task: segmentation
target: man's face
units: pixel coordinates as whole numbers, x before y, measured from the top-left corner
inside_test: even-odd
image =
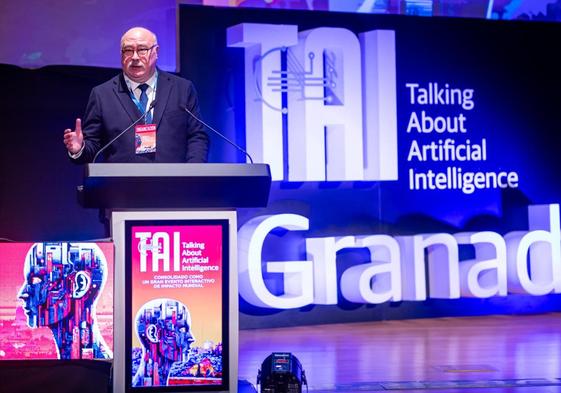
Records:
[[[45,265],[41,263],[42,257],[39,252],[37,256],[38,263],[34,264],[28,256],[25,266],[24,273],[25,281],[18,295],[18,297],[24,301],[24,310],[28,320],[28,326],[33,327],[38,327],[39,308],[45,303],[46,298],[45,294],[48,280],[48,275],[44,266]]]
[[[181,354],[188,358],[189,351],[194,339],[190,331],[186,328],[179,329],[175,326],[166,325],[166,328],[162,331],[161,344],[161,352],[164,357],[170,360],[177,360],[176,356]]]
[[[137,28],[128,31],[123,37],[121,41],[121,63],[123,71],[127,77],[136,82],[141,83],[146,82],[155,72],[159,48],[155,42],[154,35],[145,29]],[[139,49],[141,53],[138,53]]]
[[[25,282],[19,292],[18,297],[24,301],[24,310],[28,319],[28,327],[35,327],[44,326],[55,321],[49,321],[45,320],[41,322],[39,317],[48,307],[47,300],[53,293],[62,296],[64,295],[64,278],[61,270],[49,270],[48,265],[53,263],[53,253],[49,252],[44,254],[41,245],[35,244],[27,253],[24,271]],[[52,313],[53,318],[58,317],[59,313]],[[57,304],[65,303],[61,298]]]
[[[157,299],[143,305],[136,318],[137,332],[144,347],[147,348],[152,344],[158,344],[158,348],[159,356],[174,361],[179,357],[188,358],[190,349],[192,344],[195,340],[190,330],[191,321],[189,312],[183,303],[169,299]],[[163,312],[158,317],[158,311]]]

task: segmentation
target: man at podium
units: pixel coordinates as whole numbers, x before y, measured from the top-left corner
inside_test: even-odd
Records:
[[[127,31],[121,39],[121,63],[123,72],[106,82],[92,89],[83,121],[77,118],[74,129],[66,129],[64,133],[64,143],[72,160],[78,163],[99,162],[102,155],[105,162],[126,163],[138,163],[157,162],[161,163],[206,162],[208,154],[208,138],[203,125],[191,115],[188,111],[199,117],[199,108],[196,90],[190,81],[157,69],[156,65],[159,49],[156,35],[145,28],[136,27]]]

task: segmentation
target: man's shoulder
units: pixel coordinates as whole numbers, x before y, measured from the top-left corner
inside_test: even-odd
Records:
[[[102,91],[111,90],[123,83],[122,78],[122,74],[118,74],[116,75],[110,79],[94,87],[95,90]]]
[[[159,78],[166,79],[171,83],[174,84],[178,84],[187,86],[191,86],[192,82],[189,80],[178,75],[169,72],[158,70],[159,76]]]

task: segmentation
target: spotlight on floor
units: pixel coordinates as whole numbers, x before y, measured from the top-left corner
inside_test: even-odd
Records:
[[[260,393],[301,393],[303,384],[307,386],[305,373],[300,362],[295,356],[290,353],[282,352],[274,352],[265,359],[262,364],[257,376],[257,384],[260,388]]]

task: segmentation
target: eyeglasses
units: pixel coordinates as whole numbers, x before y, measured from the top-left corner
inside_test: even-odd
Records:
[[[134,56],[135,51],[137,53],[139,57],[143,57],[147,56],[150,51],[155,47],[158,45],[156,44],[149,48],[137,48],[136,50],[131,48],[125,48],[121,51],[123,56],[126,57],[130,57]]]

